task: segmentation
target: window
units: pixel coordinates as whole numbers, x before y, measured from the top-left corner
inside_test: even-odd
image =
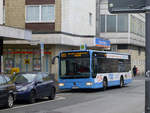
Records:
[[[118,32],[128,32],[128,14],[119,14],[118,17]]]
[[[105,54],[99,53],[94,53],[93,56],[93,61],[92,59],[93,64],[93,68],[94,74],[93,72],[93,77],[96,77],[97,73],[114,73],[123,72],[127,72],[131,69],[130,56],[129,57],[128,55],[129,59],[123,59],[107,58],[106,59]]]
[[[68,78],[66,79],[73,78],[88,78],[90,75],[90,58],[88,57],[80,57],[74,58],[68,57],[66,58],[62,58],[60,64],[61,62],[60,66],[61,64],[60,73],[61,74],[60,77],[63,78]]]
[[[131,16],[131,32],[141,36],[144,37],[145,37],[145,23],[141,20],[134,16]]]
[[[89,25],[92,25],[92,13],[89,13]]]
[[[116,32],[116,15],[108,15],[107,18],[107,32]]]
[[[43,82],[43,79],[42,74],[38,74],[37,78],[36,79],[37,82]]]
[[[28,6],[27,9],[27,16],[26,14],[27,18],[26,17],[27,21],[37,21],[38,23],[39,19],[39,6]]]
[[[11,79],[7,76],[5,76],[5,78],[8,84],[11,84],[12,83]]]
[[[118,46],[118,49],[128,49],[128,45],[126,44],[121,44],[116,46]]]
[[[105,32],[105,15],[101,15],[101,21],[100,19],[101,23],[101,32]]]
[[[6,84],[6,80],[1,76],[0,77],[0,85],[2,85]]]
[[[46,81],[50,80],[50,76],[46,73],[41,74],[43,75],[43,80]]]
[[[54,5],[28,5],[26,8],[26,22],[54,22],[55,20],[55,10]]]
[[[42,10],[41,15],[41,20],[44,21],[54,20],[55,16],[53,12],[54,12],[54,7],[52,6],[47,6],[49,5],[45,6],[42,6],[41,12]]]

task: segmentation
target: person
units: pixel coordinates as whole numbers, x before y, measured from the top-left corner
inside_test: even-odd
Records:
[[[134,64],[133,70],[132,68],[133,74],[135,77],[137,73],[137,68]]]

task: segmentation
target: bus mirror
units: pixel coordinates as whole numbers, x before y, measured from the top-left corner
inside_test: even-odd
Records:
[[[60,57],[58,56],[54,56],[52,60],[52,64],[55,64],[55,59]]]

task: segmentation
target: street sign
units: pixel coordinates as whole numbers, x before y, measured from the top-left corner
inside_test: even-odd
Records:
[[[108,8],[110,13],[143,13],[147,10],[145,8],[146,6],[146,0],[108,0]]]
[[[81,44],[80,46],[80,50],[87,50],[87,44]]]

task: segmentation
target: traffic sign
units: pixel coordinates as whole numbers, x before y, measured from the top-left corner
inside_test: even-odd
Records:
[[[147,10],[145,9],[146,7],[146,0],[108,0],[108,8],[110,13],[143,13]]]
[[[87,50],[87,44],[81,44],[80,46],[80,50]]]

